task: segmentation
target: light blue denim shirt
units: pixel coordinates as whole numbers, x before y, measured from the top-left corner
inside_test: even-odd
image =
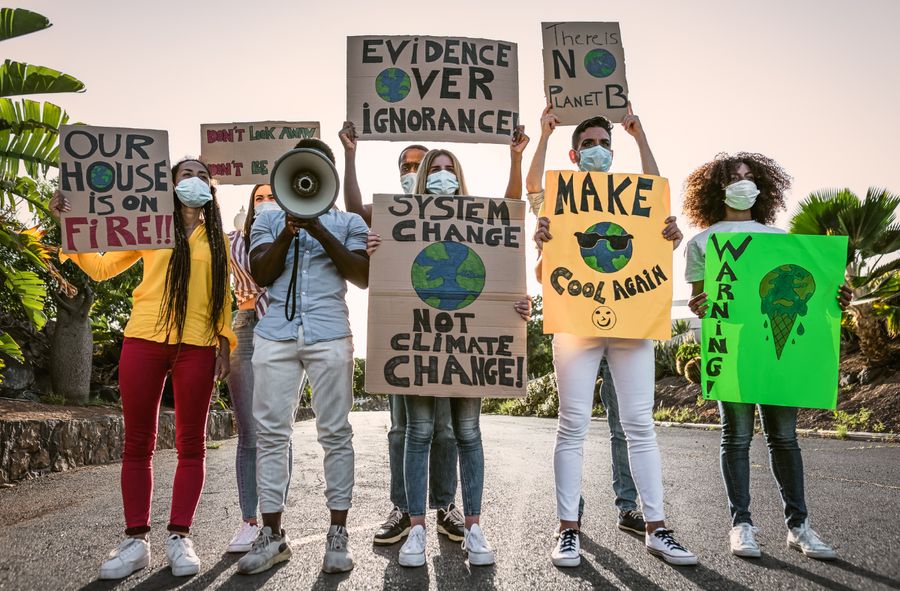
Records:
[[[293,322],[285,319],[285,310],[294,257],[293,243],[289,248],[283,271],[267,290],[269,300],[267,313],[256,326],[255,334],[268,340],[281,341],[296,340],[302,323],[305,345],[351,336],[346,298],[346,281],[320,243],[301,229],[298,234],[299,240],[299,258],[295,316]],[[359,215],[333,208],[319,218],[319,222],[349,250],[365,250],[368,231],[368,227]],[[285,213],[281,210],[263,211],[255,220],[251,232],[251,251],[262,244],[273,243],[285,226]]]

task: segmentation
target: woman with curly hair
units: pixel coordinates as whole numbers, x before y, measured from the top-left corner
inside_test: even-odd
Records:
[[[705,251],[708,239],[715,232],[786,233],[772,224],[779,209],[785,209],[785,192],[790,188],[791,178],[776,162],[760,154],[742,152],[733,155],[721,154],[691,173],[685,182],[684,210],[691,222],[705,230],[689,241],[686,250],[686,278],[693,288],[689,308],[702,319],[708,308],[704,284]],[[796,433],[797,408],[771,405],[759,405],[760,416],[768,447],[772,471],[781,493],[788,533],[787,545],[812,558],[830,560],[837,558],[836,552],[810,527],[805,500],[803,464]],[[719,401],[722,430],[720,462],[733,526],[730,533],[731,554],[748,558],[761,556],[750,514],[750,473],[749,450],[754,430],[755,404]],[[849,304],[850,292],[842,286],[836,298],[843,309]]]

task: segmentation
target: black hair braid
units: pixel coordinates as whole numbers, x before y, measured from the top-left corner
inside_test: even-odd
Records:
[[[212,271],[212,291],[209,308],[210,318],[209,330],[210,336],[214,337],[220,333],[224,325],[224,315],[222,314],[225,304],[226,295],[229,289],[228,282],[229,273],[228,260],[221,216],[214,188],[212,189],[213,199],[204,206],[203,211],[206,232],[211,255]]]

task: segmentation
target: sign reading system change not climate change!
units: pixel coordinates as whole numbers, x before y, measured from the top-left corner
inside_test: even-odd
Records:
[[[582,336],[664,339],[671,338],[670,315],[672,299],[672,243],[663,238],[664,220],[669,216],[669,188],[667,179],[649,175],[562,171],[548,171],[545,178],[546,194],[543,214],[549,218],[552,239],[544,244],[542,269],[544,333],[567,333]]]
[[[373,256],[370,269],[368,346],[366,362],[366,391],[377,393],[465,397],[523,397],[527,379],[526,356],[526,323],[514,309],[514,303],[526,295],[524,201],[464,196],[376,195],[373,202],[373,229],[384,241]]]
[[[362,140],[435,140],[474,143],[508,143],[519,119],[517,45],[511,42],[455,37],[401,36],[348,36],[348,75],[347,118],[355,123]]]
[[[844,236],[820,236],[736,233],[713,233],[707,242],[704,289],[708,296],[709,310],[702,322],[701,374],[703,398],[723,401],[810,408],[835,409],[837,400],[841,312],[836,299],[844,277],[848,239]]]

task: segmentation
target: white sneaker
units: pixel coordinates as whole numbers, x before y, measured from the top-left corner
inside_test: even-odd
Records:
[[[121,542],[118,547],[109,553],[109,558],[100,566],[100,579],[120,579],[128,576],[134,572],[149,565],[151,555],[149,543],[145,540],[137,538],[128,537]]]
[[[467,552],[470,565],[481,566],[486,566],[494,564],[494,552],[490,547],[479,524],[472,524],[471,529],[466,529],[464,539],[462,543],[462,549]]]
[[[166,554],[169,561],[173,576],[188,576],[197,574],[200,569],[200,561],[193,547],[193,543],[191,539],[177,534],[172,534],[166,540]]]
[[[556,546],[551,555],[552,563],[558,567],[575,567],[579,566],[581,561],[580,550],[580,535],[577,530],[569,528],[564,530],[559,534],[559,538]]]
[[[837,554],[835,550],[820,538],[818,534],[810,527],[808,519],[797,528],[790,528],[787,535],[787,545],[791,548],[800,551],[805,555],[811,558],[822,560],[833,560],[837,558]]]
[[[355,564],[353,554],[349,547],[349,536],[346,527],[341,525],[330,525],[326,540],[326,549],[323,561],[322,571],[326,573],[338,573],[347,572],[353,569]]]
[[[755,539],[755,535],[758,531],[757,528],[748,523],[741,523],[730,529],[730,545],[731,553],[736,556],[748,558],[757,558],[761,556],[761,552],[758,544]]]
[[[415,525],[410,531],[406,541],[401,548],[399,554],[399,565],[407,567],[419,567],[424,565],[426,561],[425,553],[426,543],[426,529],[421,525]]]
[[[258,537],[259,525],[243,522],[241,527],[235,533],[226,549],[226,553],[240,553],[247,552],[251,549],[253,541]]]
[[[672,530],[664,528],[659,528],[651,533],[645,533],[645,543],[647,551],[651,554],[661,558],[668,563],[675,565],[696,565],[698,561],[696,556],[685,548],[675,540]]]
[[[283,530],[278,534],[274,534],[269,526],[261,528],[257,537],[249,551],[239,559],[237,571],[241,574],[256,574],[267,570],[276,564],[290,559],[292,552],[288,538]]]

